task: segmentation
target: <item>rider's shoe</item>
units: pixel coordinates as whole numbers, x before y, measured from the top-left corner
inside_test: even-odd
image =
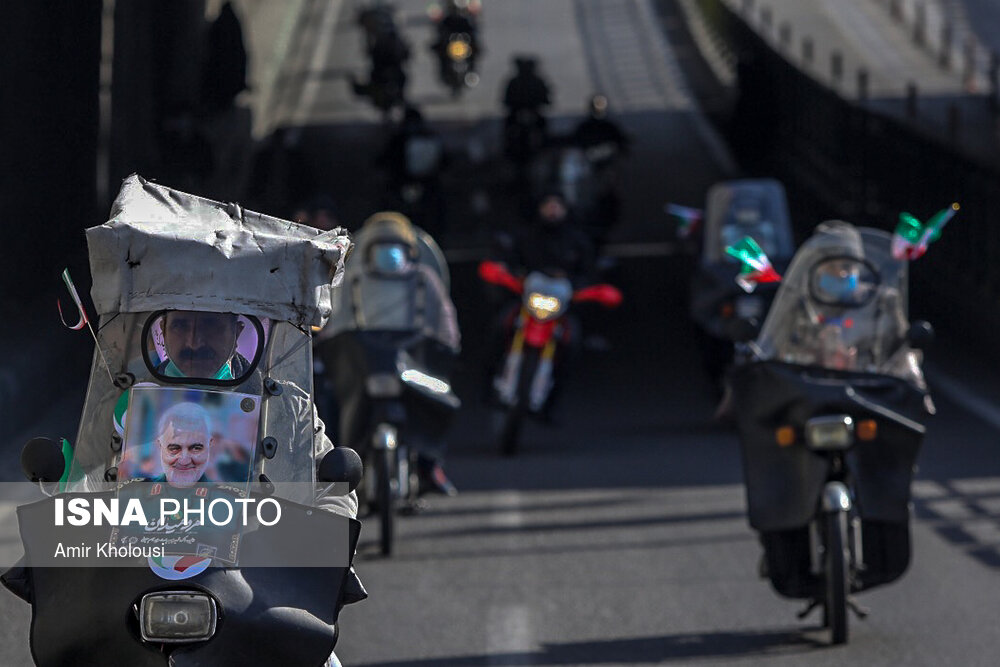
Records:
[[[431,492],[449,496],[454,496],[458,493],[457,489],[451,481],[446,476],[443,469],[439,463],[432,459],[428,458],[420,458],[418,461],[418,471],[420,482],[420,494]]]

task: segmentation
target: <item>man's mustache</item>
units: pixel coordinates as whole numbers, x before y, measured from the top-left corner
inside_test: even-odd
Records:
[[[181,361],[211,361],[216,359],[218,355],[216,353],[211,347],[202,347],[197,349],[187,348],[182,349],[179,356]]]

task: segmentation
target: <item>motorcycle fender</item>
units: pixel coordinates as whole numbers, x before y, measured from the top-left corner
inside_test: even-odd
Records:
[[[844,512],[848,511],[852,508],[852,504],[849,491],[844,483],[837,481],[832,481],[825,484],[821,501],[823,512]]]

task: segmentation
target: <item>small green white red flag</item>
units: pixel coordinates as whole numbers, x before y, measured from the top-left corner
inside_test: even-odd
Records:
[[[726,253],[741,262],[741,270],[736,279],[737,284],[748,293],[753,292],[758,284],[765,283],[779,282],[782,278],[773,268],[768,257],[752,237],[746,236],[737,243],[724,249]]]
[[[67,268],[62,273],[62,278],[70,294],[78,309],[80,317],[79,321],[74,325],[69,325],[66,321],[61,306],[61,302],[57,298],[57,306],[62,323],[67,327],[73,330],[79,330],[88,324],[89,319],[73,282]]]
[[[690,238],[702,221],[704,212],[700,209],[669,203],[664,207],[665,212],[674,217],[678,220],[677,234],[679,238],[684,239]]]
[[[926,223],[922,223],[912,214],[905,212],[900,213],[899,221],[894,231],[892,242],[892,254],[898,260],[915,260],[924,255],[930,244],[940,238],[942,230],[960,208],[959,204],[955,202],[933,215]]]

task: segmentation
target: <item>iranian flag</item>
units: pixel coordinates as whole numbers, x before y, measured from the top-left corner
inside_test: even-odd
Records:
[[[892,254],[898,260],[915,260],[924,255],[929,245],[940,238],[943,229],[961,207],[957,202],[935,214],[925,223],[921,223],[919,219],[907,212],[900,213],[899,221],[894,231],[892,242]]]
[[[737,243],[726,248],[725,252],[741,262],[741,270],[736,279],[737,284],[747,293],[753,292],[758,284],[780,282],[781,277],[774,269],[768,257],[753,238],[746,236]]]

